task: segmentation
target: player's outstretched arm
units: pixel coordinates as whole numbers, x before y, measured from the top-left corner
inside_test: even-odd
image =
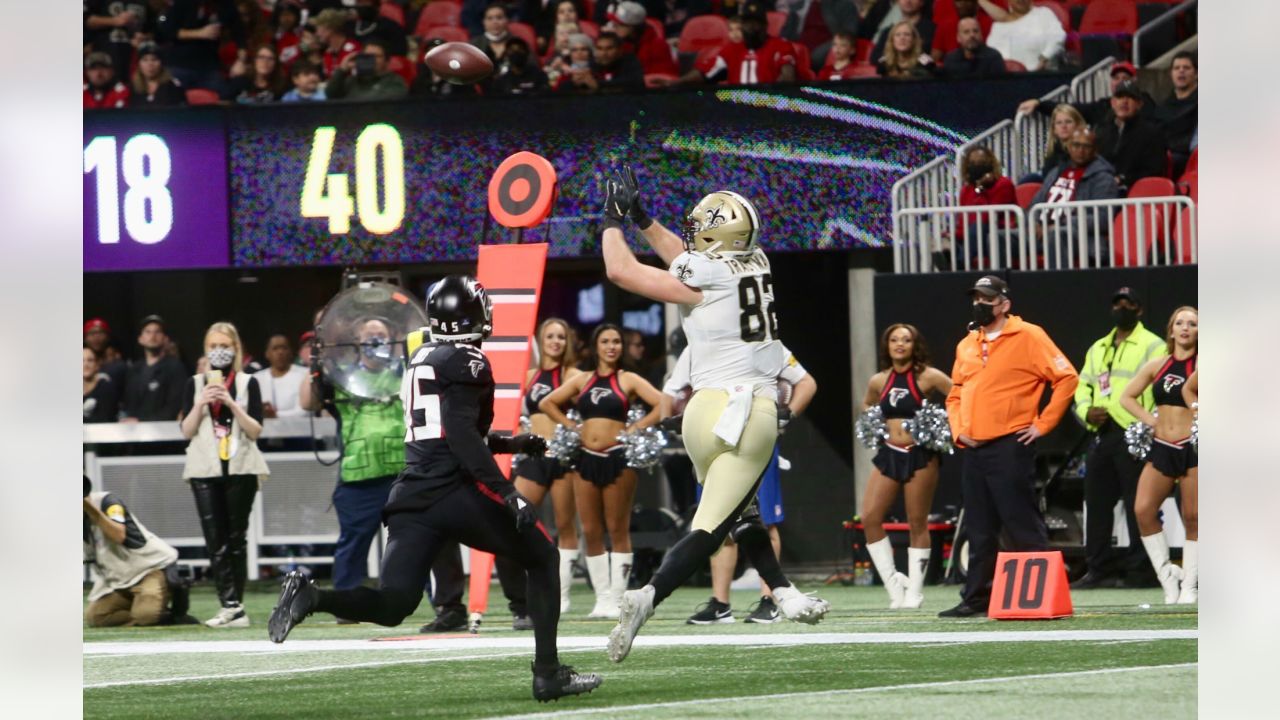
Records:
[[[630,200],[630,218],[650,246],[668,267],[683,250],[683,240],[660,223],[653,220],[643,208],[642,198],[637,177],[631,165],[625,165],[618,178]]]
[[[627,246],[621,230],[616,227],[607,227],[603,234],[603,251],[606,268],[606,275],[610,282],[625,290],[657,301],[691,305],[701,303],[702,293],[684,284],[665,271],[640,263]]]

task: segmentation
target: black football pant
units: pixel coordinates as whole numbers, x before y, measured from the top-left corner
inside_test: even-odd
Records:
[[[320,591],[316,609],[343,618],[389,626],[398,625],[416,610],[421,601],[428,572],[443,547],[456,542],[514,560],[526,574],[529,615],[533,621],[535,637],[535,662],[540,667],[552,667],[558,664],[556,637],[559,614],[559,556],[555,545],[541,523],[518,533],[513,517],[499,496],[477,484],[463,486],[441,498],[425,511],[394,513],[387,518],[388,544],[382,563],[379,590],[362,587],[339,591]]]
[[[1011,434],[988,442],[980,447],[961,449],[964,521],[969,541],[969,559],[962,599],[970,607],[985,610],[989,604],[1001,531],[1005,532],[1011,551],[1038,551],[1046,549],[1048,543],[1046,526],[1039,509],[1035,487],[1034,464],[1034,446],[1023,445]]]
[[[220,602],[224,607],[242,601],[247,574],[247,533],[249,518],[258,487],[257,477],[249,475],[232,475],[218,478],[191,478],[190,483],[193,492],[210,562],[210,573],[214,581]]]
[[[1086,533],[1086,551],[1088,572],[1101,576],[1143,571],[1148,559],[1141,543],[1134,507],[1137,486],[1143,463],[1129,455],[1123,428],[1113,421],[1107,420],[1086,458],[1086,474],[1084,480],[1085,502],[1087,506]],[[1112,547],[1114,520],[1113,509],[1117,501],[1123,499],[1129,537],[1129,546],[1126,550]]]

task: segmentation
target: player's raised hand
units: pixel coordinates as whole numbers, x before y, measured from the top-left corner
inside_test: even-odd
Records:
[[[614,172],[606,181],[606,195],[604,211],[604,224],[606,228],[611,227],[621,228],[624,221],[631,209],[635,199],[635,191],[627,186],[621,174]]]
[[[645,230],[653,221],[643,207],[637,178],[633,168],[630,164],[625,164],[620,177],[633,198],[629,215],[639,230]]]
[[[538,516],[534,505],[513,487],[502,499],[514,515],[517,531],[523,531],[536,525],[538,521]]]

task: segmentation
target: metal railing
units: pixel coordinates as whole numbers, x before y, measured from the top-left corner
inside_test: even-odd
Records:
[[[1117,60],[1112,57],[1107,57],[1079,74],[1072,81],[1070,87],[1070,95],[1073,102],[1080,103],[1086,103],[1109,97],[1111,93],[1111,77],[1110,68]]]
[[[1006,269],[1030,270],[1190,264],[1197,262],[1196,205],[1190,198],[1179,196],[1039,204],[1025,213],[1018,205],[910,208],[895,211],[895,269],[899,272],[929,272],[945,270]]]
[[[955,162],[956,176],[960,177],[961,163],[965,154],[973,147],[987,146],[1004,165],[1004,175],[1015,179],[1021,176],[1020,161],[1018,150],[1019,145],[1014,121],[1005,119],[958,147],[955,152]]]
[[[1151,34],[1169,24],[1174,22],[1197,6],[1199,0],[1188,0],[1168,10],[1150,22],[1139,28],[1132,38],[1132,53],[1131,60],[1135,66],[1141,66],[1143,62],[1141,52],[1142,36]]]
[[[1014,134],[1017,141],[1016,159],[1017,173],[1005,173],[1016,181],[1027,174],[1038,171],[1048,150],[1052,128],[1052,116],[1034,112],[1017,114],[1014,120]],[[1040,103],[1056,106],[1069,100],[1069,86],[1062,85],[1038,99]]]
[[[1168,196],[1039,204],[1028,209],[1027,242],[1037,251],[1033,254],[1045,269],[1075,269],[1093,267],[1120,267],[1192,264],[1197,263],[1197,212],[1195,204],[1189,197]]]
[[[891,207],[895,245],[895,272],[919,272],[916,264],[918,260],[912,257],[900,240],[903,236],[903,229],[899,227],[900,212],[909,208],[948,206],[957,203],[959,186],[953,158],[949,156],[940,156],[895,182],[891,191]]]

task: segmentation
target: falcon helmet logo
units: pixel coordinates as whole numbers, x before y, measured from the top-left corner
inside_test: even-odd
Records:
[[[902,388],[892,388],[889,393],[888,397],[890,406],[896,408],[899,400],[909,394],[909,390]]]
[[[598,405],[602,399],[612,394],[612,390],[608,388],[592,388],[589,397],[590,400],[593,405]]]
[[[552,388],[545,384],[541,383],[535,383],[530,389],[529,394],[531,399],[536,402],[551,392]]]
[[[1168,374],[1163,379],[1163,388],[1164,392],[1168,393],[1185,382],[1185,378],[1181,376],[1173,374]]]

